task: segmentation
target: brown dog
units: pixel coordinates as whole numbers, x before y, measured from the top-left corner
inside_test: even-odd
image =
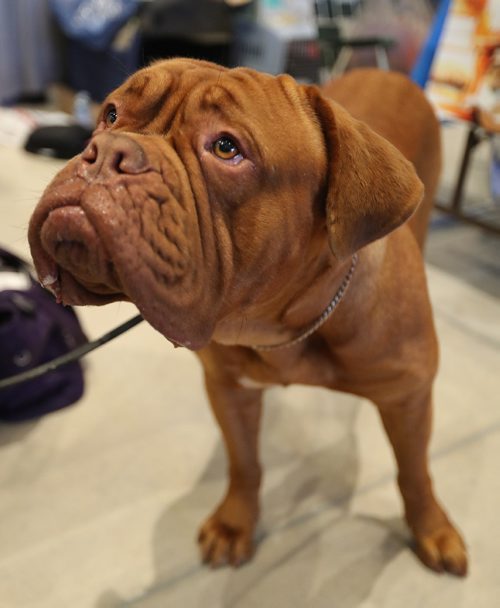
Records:
[[[94,136],[84,152],[69,162],[48,187],[31,219],[29,238],[39,278],[66,304],[97,304],[126,299],[134,301],[147,321],[172,342],[196,350],[205,370],[207,391],[227,447],[230,477],[226,496],[201,528],[199,539],[203,559],[212,564],[239,564],[251,556],[254,530],[258,518],[261,471],[257,448],[263,386],[296,383],[323,386],[369,398],[376,404],[395,454],[406,518],[415,537],[418,556],[432,569],[464,575],[467,567],[464,543],[434,496],[427,465],[427,449],[431,425],[432,384],[437,365],[437,348],[421,253],[426,224],[439,171],[439,128],[423,94],[403,76],[371,70],[354,72],[321,91],[313,86],[300,86],[289,76],[273,77],[245,69],[226,70],[212,64],[187,60],[160,61],[134,75],[105,100]],[[427,188],[423,204],[409,222],[423,195],[422,180]],[[335,97],[350,113],[325,95]]]

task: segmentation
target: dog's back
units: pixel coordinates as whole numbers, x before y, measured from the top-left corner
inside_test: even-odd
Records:
[[[417,173],[425,187],[425,195],[417,211],[408,222],[421,248],[424,244],[429,216],[432,208],[441,168],[441,150],[439,125],[432,107],[419,87],[402,74],[367,68],[354,70],[341,77],[326,84],[323,88],[323,92],[346,108],[354,117],[364,122],[398,148],[414,165]]]

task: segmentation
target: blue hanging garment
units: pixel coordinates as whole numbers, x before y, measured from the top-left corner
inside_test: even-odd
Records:
[[[52,9],[64,33],[70,38],[79,41],[94,50],[104,50],[110,47],[114,37],[120,28],[137,12],[138,0],[50,0]]]

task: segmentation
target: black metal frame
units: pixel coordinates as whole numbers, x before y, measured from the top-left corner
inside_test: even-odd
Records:
[[[480,208],[476,213],[472,212],[466,212],[463,205],[463,198],[465,182],[469,168],[472,154],[478,144],[490,138],[492,134],[479,125],[475,119],[470,125],[457,181],[449,205],[438,201],[435,203],[435,207],[439,210],[448,214],[462,221],[479,227],[495,234],[500,235],[500,219],[495,222],[491,222],[479,215],[485,215],[484,208]]]

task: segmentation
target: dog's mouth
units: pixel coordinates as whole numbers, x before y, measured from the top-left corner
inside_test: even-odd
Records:
[[[70,204],[50,210],[39,231],[40,248],[36,256],[38,273],[42,285],[53,292],[58,301],[68,304],[103,304],[126,298],[111,259],[107,253],[94,227],[81,207],[77,205]]]

